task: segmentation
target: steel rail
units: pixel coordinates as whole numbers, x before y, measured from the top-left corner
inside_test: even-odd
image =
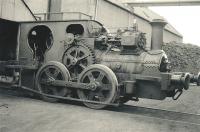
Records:
[[[44,96],[52,98],[60,99],[64,100],[68,100],[80,102],[92,103],[96,104],[105,105],[116,106],[116,107],[120,105],[117,103],[102,102],[88,100],[78,99],[79,98],[66,97],[58,96],[47,94],[42,93],[36,90],[23,86],[13,85],[12,87],[20,88],[29,92]]]
[[[143,6],[200,6],[200,0],[123,0],[122,3],[125,3],[131,6],[135,7],[140,6],[138,7]]]

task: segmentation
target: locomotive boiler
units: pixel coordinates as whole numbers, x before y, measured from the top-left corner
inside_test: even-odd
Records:
[[[190,77],[190,73],[171,73],[168,59],[165,53],[161,48],[163,41],[163,29],[166,23],[162,20],[155,20],[151,22],[152,28],[152,50],[146,50],[146,39],[145,34],[135,29],[118,30],[116,34],[109,34],[102,24],[96,21],[88,20],[51,21],[35,22],[13,22],[5,20],[1,20],[0,31],[5,37],[0,36],[1,45],[0,60],[0,83],[2,87],[12,87],[24,89],[39,95],[45,100],[53,102],[61,99],[65,99],[83,102],[88,107],[96,109],[104,108],[108,105],[117,105],[132,100],[136,101],[140,98],[144,98],[162,100],[167,97],[171,97],[175,100],[179,98],[183,91],[189,89]]]

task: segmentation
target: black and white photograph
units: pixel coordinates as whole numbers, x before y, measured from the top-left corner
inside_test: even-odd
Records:
[[[0,0],[0,132],[200,132],[200,14],[200,0]]]

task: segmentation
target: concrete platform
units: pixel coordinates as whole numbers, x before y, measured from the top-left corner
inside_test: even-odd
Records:
[[[200,88],[196,87],[192,87],[189,91],[185,92],[178,101],[173,101],[172,99],[168,99],[163,101],[147,100],[143,99],[138,102],[128,102],[125,106],[117,108],[113,107],[102,110],[95,110],[87,108],[79,103],[73,102],[52,103],[44,102],[40,100],[26,97],[15,92],[1,90],[0,95],[0,132],[200,132],[200,116],[197,114],[200,114]]]

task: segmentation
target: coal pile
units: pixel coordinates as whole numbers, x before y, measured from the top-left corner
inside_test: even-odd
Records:
[[[170,62],[171,70],[177,72],[183,72],[198,73],[200,70],[200,47],[195,45],[190,44],[178,43],[168,43],[163,45],[163,49],[166,53],[168,57]]]

